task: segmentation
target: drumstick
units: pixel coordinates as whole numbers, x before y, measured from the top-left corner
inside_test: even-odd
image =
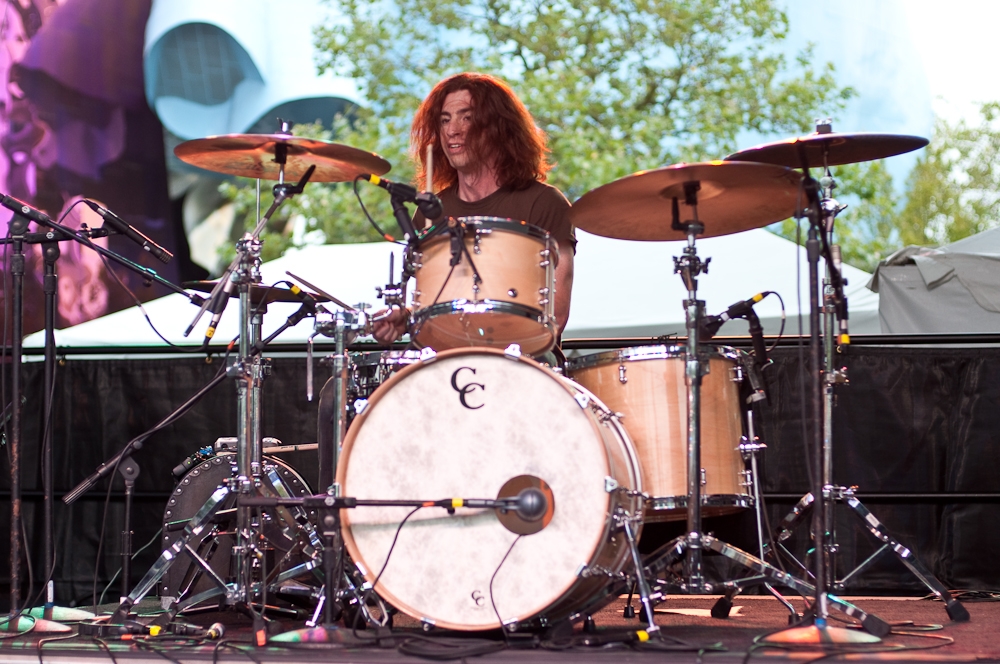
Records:
[[[433,182],[433,143],[429,143],[426,148],[426,173],[425,192],[432,192]],[[425,218],[425,228],[430,226],[431,224],[430,220]]]

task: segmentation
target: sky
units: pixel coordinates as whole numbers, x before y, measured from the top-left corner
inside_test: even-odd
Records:
[[[799,0],[784,0],[790,24],[784,51],[789,58],[810,43],[814,47],[813,63],[833,62],[838,84],[854,88],[856,95],[841,112],[834,112],[834,132],[878,132],[932,137],[935,116],[952,123],[962,120],[977,122],[979,103],[1000,99],[1000,77],[992,63],[1000,59],[996,53],[996,27],[1000,22],[1000,0],[839,0],[834,3],[818,3]],[[885,163],[900,191],[920,151],[890,158]]]
[[[1000,57],[997,47],[997,26],[1000,22],[1000,2],[993,0],[905,0],[902,4],[902,18],[916,48],[930,91],[933,110],[940,117],[952,122],[962,118],[975,121],[979,103],[1000,100],[1000,73],[996,70]]]

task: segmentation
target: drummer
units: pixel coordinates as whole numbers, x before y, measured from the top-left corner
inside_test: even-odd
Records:
[[[506,83],[490,75],[475,73],[461,73],[440,81],[417,110],[411,131],[411,151],[418,159],[416,180],[423,182],[426,176],[427,146],[433,146],[433,186],[442,202],[445,217],[489,216],[524,221],[549,232],[558,243],[559,257],[555,273],[554,312],[560,336],[569,316],[576,240],[569,217],[570,203],[558,189],[545,183],[547,172],[551,169],[545,135],[536,125],[528,110]],[[398,309],[374,324],[373,335],[383,344],[396,340],[405,332],[410,311]],[[415,228],[424,228],[425,221],[419,210],[414,219]]]

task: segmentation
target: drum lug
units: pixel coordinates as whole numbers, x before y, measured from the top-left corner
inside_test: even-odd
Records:
[[[420,617],[421,627],[424,632],[430,632],[434,630],[436,625],[435,621],[428,618]]]
[[[506,347],[504,351],[504,356],[510,359],[519,359],[522,355],[521,349],[519,344],[513,343]]]
[[[744,379],[743,368],[741,365],[737,364],[730,368],[730,382],[742,383]]]
[[[582,392],[576,394],[574,398],[579,405],[582,409],[586,409],[589,405],[590,401],[590,397],[586,394]]]
[[[619,380],[621,384],[626,384],[628,379],[627,378],[627,369],[623,362],[622,364],[619,365]]]
[[[619,488],[619,484],[617,480],[610,476],[606,476],[604,479],[604,490],[608,493],[613,493]]]
[[[510,619],[503,623],[504,628],[507,632],[511,633],[516,632],[519,626],[519,620],[515,618],[516,619]]]
[[[368,404],[368,399],[356,399],[353,404],[355,415],[359,415],[363,413],[366,408]]]
[[[481,249],[480,245],[481,237],[481,230],[477,229],[473,241],[473,253],[477,255],[481,255]]]
[[[421,348],[419,360],[425,364],[433,362],[436,358],[437,353],[434,349],[429,347]]]
[[[741,481],[739,482],[740,486],[746,487],[748,488],[753,486],[753,476],[751,470],[747,469],[740,472],[740,474],[742,477]]]
[[[700,472],[700,483],[703,487],[707,485],[707,476],[706,469],[701,467]]]

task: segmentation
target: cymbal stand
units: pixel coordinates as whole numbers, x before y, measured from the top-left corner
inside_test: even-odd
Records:
[[[283,492],[262,472],[261,385],[269,370],[269,361],[260,357],[263,311],[252,308],[250,296],[251,285],[261,282],[259,270],[261,244],[258,236],[279,206],[290,197],[301,192],[315,169],[311,166],[296,185],[284,184],[283,167],[286,155],[276,153],[275,158],[281,166],[281,177],[274,189],[274,201],[252,233],[247,233],[237,244],[237,257],[227,270],[209,301],[225,296],[221,287],[225,281],[239,287],[240,316],[239,357],[227,370],[227,376],[236,378],[238,403],[237,424],[237,475],[217,488],[188,524],[180,537],[165,550],[111,617],[109,624],[123,624],[135,604],[147,595],[183,552],[212,582],[214,587],[179,602],[175,600],[157,620],[158,625],[170,621],[177,612],[211,598],[221,596],[224,603],[252,615],[255,621],[263,617],[263,606],[259,617],[252,609],[253,598],[265,588],[267,581],[253,582],[253,571],[265,554],[257,545],[256,536],[260,524],[256,524],[251,507],[237,506],[235,542],[233,549],[233,582],[224,581],[188,542],[201,537],[212,529],[215,515],[232,496],[279,494]],[[297,530],[300,540],[309,539],[303,546],[314,551],[318,542],[313,533],[302,533],[301,527]],[[254,625],[258,643],[266,641],[263,626]],[[315,311],[315,303],[304,302],[303,309]],[[284,521],[295,520],[291,514],[278,516]],[[285,326],[293,324],[294,315]]]
[[[826,275],[823,281],[823,362],[819,372],[822,389],[822,431],[821,454],[818,459],[820,471],[820,485],[802,497],[780,524],[774,537],[774,544],[801,568],[807,569],[782,543],[790,538],[794,529],[812,509],[813,520],[820,514],[822,526],[816,529],[820,536],[815,547],[819,559],[815,573],[823,572],[822,586],[842,591],[850,580],[858,575],[884,553],[891,550],[910,571],[943,603],[950,618],[957,622],[970,620],[968,611],[915,556],[912,551],[893,537],[888,530],[855,496],[856,487],[836,486],[833,481],[833,412],[836,384],[848,384],[846,367],[837,367],[837,356],[841,348],[849,344],[847,301],[843,288],[846,284],[840,272],[841,263],[839,246],[833,244],[835,218],[844,208],[832,197],[836,182],[828,167],[824,166],[824,175],[819,182],[820,198],[816,207],[819,211],[820,229],[810,229],[811,236],[820,235],[826,266]],[[839,503],[846,504],[869,532],[882,543],[881,547],[841,579],[836,578],[836,556],[838,549],[833,508]],[[820,498],[819,509],[814,505],[817,494]],[[807,180],[815,184],[805,168]],[[820,310],[817,304],[814,308],[818,319]],[[818,321],[811,319],[810,323],[818,328]]]
[[[680,274],[689,294],[684,303],[686,309],[687,351],[685,371],[688,399],[688,476],[687,533],[666,544],[648,556],[645,570],[647,578],[655,578],[653,599],[661,600],[669,591],[684,594],[710,594],[724,592],[726,600],[747,587],[773,582],[789,587],[803,595],[818,594],[817,588],[701,530],[701,483],[700,434],[701,382],[709,364],[702,358],[698,336],[703,317],[704,302],[697,299],[697,276],[707,270],[710,259],[701,260],[696,253],[696,236],[705,229],[697,214],[697,193],[700,189],[700,182],[690,181],[683,184],[684,203],[691,211],[693,220],[681,223],[678,198],[673,197],[672,228],[687,231],[687,245],[681,257],[675,257],[675,273]],[[703,553],[709,550],[727,557],[742,566],[757,572],[756,576],[713,584],[706,581],[703,570]],[[846,614],[858,618],[870,633],[888,634],[889,626],[879,619],[838,598],[830,597],[831,602]],[[684,577],[679,583],[660,579],[659,574],[667,570],[676,559],[684,558]],[[717,617],[728,615],[728,605],[724,611],[712,612]],[[812,328],[818,335],[818,325]],[[817,342],[815,349],[821,350]]]

